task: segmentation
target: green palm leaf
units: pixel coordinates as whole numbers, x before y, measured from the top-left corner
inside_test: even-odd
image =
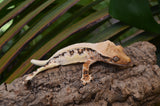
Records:
[[[52,23],[53,22],[60,16],[64,13],[73,5],[77,2],[79,1],[77,0],[71,0],[64,3],[64,4],[59,7],[54,11],[53,11],[46,16],[38,23],[30,30],[16,43],[17,44],[13,46],[0,60],[0,68],[1,66],[0,73],[9,65],[9,64],[16,56],[17,54],[18,56],[19,50],[20,52],[22,48],[31,40],[41,31],[45,28],[46,28],[47,25]]]
[[[145,18],[144,20],[152,19],[151,23],[156,20],[158,22],[160,18],[156,16],[158,16],[160,12],[159,6],[155,5],[151,6],[153,17],[150,10],[145,11],[145,17],[137,17],[131,12],[123,12],[126,11],[130,11],[127,5],[138,5],[134,6],[133,10],[137,10],[137,13],[140,13],[144,10],[144,7],[149,8],[145,5],[141,8],[138,3],[147,2],[145,1],[139,1],[134,0],[134,4],[130,4],[130,1],[124,2],[124,0],[117,5],[115,0],[111,0],[111,5],[110,12],[111,10],[111,15],[120,18],[120,20],[128,24],[125,24],[114,19],[108,14],[108,8],[109,0],[49,0],[45,1],[39,0],[28,0],[16,2],[16,0],[5,0],[0,3],[0,67],[0,82],[6,81],[7,82],[12,82],[16,78],[23,75],[27,72],[33,71],[34,68],[30,61],[32,58],[39,59],[47,59],[54,53],[59,49],[71,44],[81,42],[96,42],[103,41],[109,39],[116,43],[120,43],[124,46],[130,45],[130,44],[138,41],[142,41],[146,40],[151,42],[158,46],[159,38],[158,34],[150,33],[143,30],[138,29],[143,28],[148,30],[152,32],[158,32],[156,26],[151,26],[155,24],[148,24],[140,21],[142,27],[137,26],[137,28],[131,26],[133,25],[135,26],[140,24],[135,20],[142,20]],[[116,8],[122,4],[124,8]],[[124,15],[129,15],[132,16],[128,18]],[[130,21],[131,17],[134,22]],[[10,24],[6,23],[12,21]],[[160,53],[157,52],[158,57]],[[139,14],[135,15],[139,16]],[[146,17],[149,16],[150,18]]]
[[[56,0],[51,0],[49,1],[48,1],[43,4],[36,9],[32,12],[30,13],[21,20],[17,24],[13,26],[1,37],[0,42],[0,47],[1,49],[3,45],[8,41],[22,29],[20,28],[22,28],[32,19],[43,10],[48,6]]]
[[[1,19],[0,22],[0,27],[10,20],[11,19],[18,15],[20,13],[25,9],[32,3],[36,0],[28,0],[22,3],[22,4],[17,7],[12,11]]]
[[[0,10],[4,8],[7,4],[11,2],[13,0],[7,0],[3,1],[0,5]]]

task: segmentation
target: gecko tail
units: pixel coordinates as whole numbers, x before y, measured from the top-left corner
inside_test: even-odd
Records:
[[[33,59],[32,58],[31,63],[38,66],[43,66],[47,64],[48,60],[39,60]]]

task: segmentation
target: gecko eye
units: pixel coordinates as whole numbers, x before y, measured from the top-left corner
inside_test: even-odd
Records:
[[[120,58],[116,56],[114,56],[113,59],[114,62],[116,62],[120,60]]]

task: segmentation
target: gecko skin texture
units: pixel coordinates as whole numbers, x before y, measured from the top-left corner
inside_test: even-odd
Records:
[[[31,62],[32,63],[41,67],[32,73],[28,75],[27,76],[25,80],[32,80],[33,77],[39,73],[47,69],[53,68],[62,65],[66,65],[78,63],[83,63],[82,72],[82,77],[81,79],[83,84],[85,85],[85,84],[90,82],[92,78],[90,74],[89,76],[89,69],[90,65],[98,61],[101,61],[105,63],[112,64],[120,66],[128,65],[131,61],[131,59],[124,53],[123,48],[122,46],[118,45],[116,45],[112,42],[108,40],[107,41],[96,43],[79,43],[68,46],[58,51],[52,56],[47,60],[38,60],[32,59]]]

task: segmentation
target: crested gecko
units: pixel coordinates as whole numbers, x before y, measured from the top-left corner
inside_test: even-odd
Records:
[[[77,63],[83,63],[82,71],[82,75],[81,80],[85,86],[86,83],[89,83],[92,78],[90,74],[89,73],[89,69],[90,65],[98,61],[103,61],[101,62],[112,64],[121,66],[129,64],[131,61],[131,59],[124,53],[123,48],[122,46],[118,45],[116,45],[112,42],[108,40],[107,41],[96,43],[79,43],[68,46],[58,51],[52,56],[47,60],[37,60],[33,59],[32,58],[31,63],[42,67],[39,68],[35,71],[27,76],[25,80],[31,80],[34,76],[43,71],[47,69],[53,68],[62,65],[67,65]]]

